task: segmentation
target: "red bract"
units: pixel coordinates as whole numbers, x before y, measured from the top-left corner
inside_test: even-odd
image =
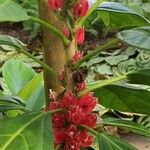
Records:
[[[65,143],[67,135],[66,137],[66,135],[64,130],[58,130],[57,128],[53,128],[54,139],[54,143],[57,144]]]
[[[78,61],[83,57],[83,51],[76,51],[73,57],[73,64],[74,64]]]
[[[77,101],[76,97],[75,97],[71,91],[70,92],[65,94],[63,98],[60,102],[60,106],[63,108],[70,108],[68,107],[72,106],[76,105]]]
[[[57,113],[53,115],[52,118],[52,122],[53,128],[59,128],[63,127],[63,126],[65,122],[65,115],[60,113]]]
[[[75,135],[78,134],[79,131],[78,131],[76,126],[72,124],[67,128],[66,127],[65,132],[68,138],[66,140],[68,141],[74,139]]]
[[[92,113],[90,114],[88,114],[83,117],[81,123],[80,124],[88,126],[92,128],[95,127],[97,119],[96,115]]]
[[[96,99],[93,95],[93,93],[88,93],[88,94],[83,96],[78,99],[78,106],[80,106],[81,107],[83,112],[86,113],[91,113],[94,108],[95,108],[96,104]]]
[[[76,18],[80,17],[84,17],[86,14],[88,10],[89,6],[88,1],[86,0],[78,0],[74,6],[73,9],[73,16]]]
[[[81,27],[77,29],[75,33],[75,38],[76,42],[78,45],[83,43],[84,41],[85,34],[84,29],[85,28]]]
[[[80,147],[79,143],[78,143],[75,141],[69,141],[69,142],[65,144],[65,146],[64,150],[80,150],[79,145]]]
[[[63,4],[63,0],[48,0],[48,5],[51,10],[54,11],[58,9],[62,8]]]
[[[78,136],[80,142],[80,146],[84,147],[88,147],[92,144],[93,140],[93,137],[89,135],[88,135],[87,131],[82,131]]]
[[[66,115],[66,119],[67,121],[76,125],[78,125],[80,123],[83,116],[82,110],[78,108],[80,107],[76,106],[73,106],[75,107],[70,107]]]

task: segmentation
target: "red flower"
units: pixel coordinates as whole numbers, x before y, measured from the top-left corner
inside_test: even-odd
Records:
[[[70,33],[69,29],[67,27],[63,26],[62,29],[62,33],[63,33],[65,37],[68,37]]]
[[[65,132],[67,136],[66,142],[67,141],[71,141],[70,140],[74,139],[75,135],[79,133],[79,131],[78,131],[76,126],[72,124],[67,128],[66,127]]]
[[[64,150],[80,150],[79,146],[80,148],[80,146],[78,142],[73,140],[72,141],[70,140],[69,142],[65,144],[65,146]]]
[[[78,136],[80,142],[80,146],[84,147],[88,147],[92,144],[93,140],[93,137],[88,135],[87,131],[82,131]]]
[[[73,64],[74,64],[78,61],[83,57],[83,51],[76,51],[73,57]]]
[[[86,0],[78,0],[74,6],[73,9],[73,16],[76,18],[80,17],[84,17],[86,14],[88,10],[89,6],[88,1]]]
[[[77,101],[76,97],[75,97],[71,91],[70,92],[65,94],[63,98],[60,102],[60,106],[63,108],[70,108],[68,107],[72,106],[76,105]]]
[[[88,114],[82,118],[82,120],[80,124],[88,126],[92,128],[95,127],[97,119],[97,116],[95,114],[91,113],[92,114]]]
[[[76,84],[77,88],[79,91],[84,90],[86,86],[85,82],[81,82],[83,83],[78,83]]]
[[[80,106],[81,107],[83,112],[86,113],[91,113],[94,108],[95,108],[96,104],[96,99],[97,98],[93,97],[93,93],[89,92],[91,93],[87,93],[89,94],[83,96],[78,99],[78,106]]]
[[[80,107],[76,106],[73,106],[75,107],[70,107],[66,115],[66,119],[67,121],[76,125],[78,125],[80,123],[83,116],[82,110],[78,108]]]
[[[54,11],[58,9],[62,8],[63,4],[63,0],[48,0],[48,5],[51,10]]]
[[[60,113],[57,113],[53,115],[52,118],[52,122],[53,128],[59,128],[63,127],[63,126],[65,122],[65,115]]]
[[[53,128],[54,139],[54,143],[57,144],[65,143],[66,139],[66,135],[64,131],[65,130],[58,130],[57,128]]]
[[[80,28],[79,27],[75,33],[75,38],[76,42],[78,45],[83,43],[84,42],[85,32],[84,34],[84,29],[85,28],[81,27]]]

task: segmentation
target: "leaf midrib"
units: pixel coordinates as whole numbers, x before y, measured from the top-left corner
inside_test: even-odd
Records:
[[[8,146],[20,133],[28,126],[39,118],[43,116],[45,114],[43,113],[38,116],[32,119],[28,122],[25,124],[14,133],[16,134],[14,134],[2,145],[1,150],[5,150]]]

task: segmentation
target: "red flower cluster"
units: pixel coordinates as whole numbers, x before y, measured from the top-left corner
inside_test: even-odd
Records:
[[[87,130],[78,128],[81,125],[85,125],[92,128],[96,125],[97,116],[91,111],[95,108],[96,104],[96,99],[97,98],[93,97],[93,93],[90,93],[80,98],[76,98],[71,92],[65,94],[63,98],[60,100],[55,102],[51,102],[48,107],[47,110],[51,110],[59,108],[62,108],[66,110],[65,114],[61,113],[56,113],[52,116],[52,120],[54,137],[54,142],[56,145],[59,144],[63,144],[64,146],[64,150],[79,150],[81,146],[82,147],[88,147],[92,144],[93,140],[93,137],[89,135]]]

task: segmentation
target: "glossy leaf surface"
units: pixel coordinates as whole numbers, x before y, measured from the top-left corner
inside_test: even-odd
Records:
[[[12,94],[16,95],[22,88],[23,86],[31,80],[32,80],[35,75],[35,71],[27,66],[26,64],[18,60],[12,59],[8,60],[3,66],[2,71],[3,77],[8,87]]]

